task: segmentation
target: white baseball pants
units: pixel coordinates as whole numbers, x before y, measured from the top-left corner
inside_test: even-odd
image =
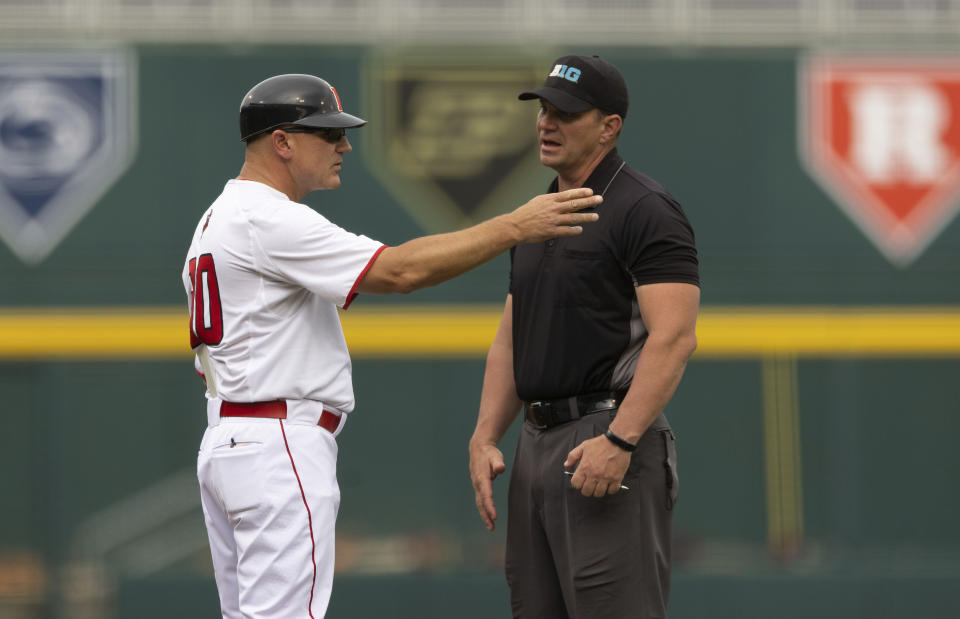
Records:
[[[336,476],[337,443],[334,435],[314,422],[273,419],[223,418],[206,429],[197,459],[202,502],[220,600],[223,619],[320,619],[326,612],[331,593],[334,568],[334,532],[340,497]]]

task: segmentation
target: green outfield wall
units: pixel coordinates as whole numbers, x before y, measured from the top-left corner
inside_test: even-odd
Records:
[[[275,73],[318,74],[335,84],[345,107],[369,120],[369,126],[347,133],[355,150],[346,157],[341,190],[311,194],[306,202],[347,229],[392,244],[505,211],[546,187],[551,175],[537,165],[533,126],[537,105],[514,100],[517,92],[538,82],[551,60],[563,53],[599,53],[622,68],[632,100],[619,151],[631,164],[662,182],[683,205],[697,233],[702,279],[701,344],[667,413],[678,436],[681,488],[675,523],[674,619],[945,619],[960,616],[956,589],[960,579],[960,451],[960,223],[945,215],[916,259],[898,265],[886,256],[802,162],[801,66],[807,54],[795,49],[589,49],[146,46],[130,49],[135,68],[137,148],[128,169],[43,261],[29,266],[0,244],[0,618],[217,617],[217,602],[194,474],[196,453],[205,424],[203,390],[190,362],[180,270],[196,220],[243,162],[237,127],[239,100],[253,84]],[[505,524],[488,534],[475,511],[465,452],[479,402],[484,352],[506,294],[508,262],[503,256],[457,280],[404,297],[360,297],[342,317],[354,358],[357,407],[339,441],[342,502],[338,527],[338,566],[330,617],[483,618],[510,616],[502,565]],[[507,479],[500,479],[495,499],[505,507]],[[511,455],[517,427],[503,441]]]

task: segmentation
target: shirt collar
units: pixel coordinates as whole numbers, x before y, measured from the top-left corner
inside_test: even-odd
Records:
[[[275,188],[262,182],[244,178],[234,178],[227,181],[226,186],[239,186],[251,184],[271,194],[275,198],[287,201],[291,201],[289,197],[286,194]]]
[[[619,155],[617,149],[613,148],[600,162],[594,169],[585,182],[583,186],[591,188],[595,195],[600,195],[608,186],[614,177],[621,168],[624,161]],[[555,177],[549,188],[549,192],[557,192],[559,187],[558,178]]]

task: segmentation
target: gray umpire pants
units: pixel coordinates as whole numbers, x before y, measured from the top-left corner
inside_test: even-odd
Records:
[[[615,411],[597,413],[542,431],[524,422],[518,443],[509,490],[506,561],[506,571],[514,619],[646,619],[665,618],[669,591],[672,508],[677,498],[678,484],[674,437],[666,418],[661,415],[640,439],[622,484],[630,488],[602,498],[585,497],[570,486],[570,477],[564,474],[563,463],[570,450],[585,440],[604,433],[615,415]]]

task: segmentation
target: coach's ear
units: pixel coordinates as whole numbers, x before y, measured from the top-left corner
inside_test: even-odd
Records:
[[[275,153],[283,159],[290,159],[293,155],[293,145],[289,140],[289,134],[281,129],[277,129],[272,132],[270,136],[272,146]]]

